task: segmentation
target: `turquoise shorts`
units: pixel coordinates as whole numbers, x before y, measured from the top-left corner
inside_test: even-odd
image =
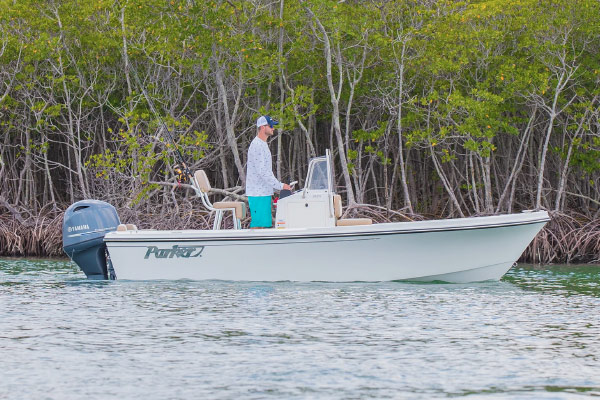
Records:
[[[250,210],[251,218],[250,228],[262,227],[265,228],[272,228],[272,200],[271,196],[249,196],[248,201]]]

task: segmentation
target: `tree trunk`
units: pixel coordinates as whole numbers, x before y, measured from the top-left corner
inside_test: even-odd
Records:
[[[398,134],[398,154],[400,170],[400,175],[404,198],[404,205],[412,215],[414,213],[413,210],[407,183],[406,173],[403,150],[403,142],[402,138],[403,134],[402,119],[402,110],[404,91],[403,92],[404,78],[404,56],[406,47],[406,43],[403,44],[401,58],[402,62],[399,67],[398,100],[397,132]]]
[[[234,161],[237,168],[238,174],[241,180],[242,185],[245,185],[245,171],[242,164],[239,153],[233,125],[233,121],[229,113],[229,109],[227,95],[223,80],[223,72],[217,61],[215,62],[216,70],[216,81],[221,104],[223,108],[223,114],[225,123],[227,142],[234,157]]]
[[[356,204],[352,183],[348,167],[348,164],[344,141],[342,135],[340,120],[339,99],[341,95],[341,90],[343,79],[343,75],[340,70],[339,87],[337,95],[333,84],[332,69],[332,52],[330,39],[324,27],[314,13],[308,8],[305,9],[311,14],[323,36],[324,50],[326,62],[326,74],[332,107],[332,120],[334,133],[336,138],[339,157],[344,179],[348,204],[350,206]]]

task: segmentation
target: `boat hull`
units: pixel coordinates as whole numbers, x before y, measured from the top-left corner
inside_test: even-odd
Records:
[[[105,239],[117,279],[143,280],[168,279],[258,281],[384,281],[401,280],[463,282],[498,280],[507,272],[548,220],[547,212],[448,220],[382,224],[360,227],[345,227],[310,229],[217,231],[134,231],[109,233]]]

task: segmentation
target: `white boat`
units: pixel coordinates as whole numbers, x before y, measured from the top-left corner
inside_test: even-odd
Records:
[[[305,188],[278,201],[274,229],[220,229],[224,212],[232,212],[235,228],[240,228],[240,220],[244,211],[243,203],[230,202],[211,204],[207,196],[209,188],[205,173],[197,172],[193,183],[195,190],[206,206],[217,213],[214,230],[139,230],[132,226],[119,225],[117,220],[106,222],[97,216],[110,214],[91,205],[80,204],[81,218],[72,218],[68,225],[67,214],[64,221],[65,250],[91,278],[111,278],[135,280],[174,279],[251,281],[392,281],[397,280],[463,282],[498,280],[508,271],[549,219],[547,212],[541,211],[516,214],[455,219],[373,224],[367,219],[341,219],[341,199],[333,192],[331,156],[327,155],[311,160]],[[110,260],[103,265],[91,266],[85,264],[104,262],[100,250],[79,250],[72,240],[85,243],[86,227],[91,234],[102,234]],[[93,222],[86,214],[96,215]],[[78,202],[69,208],[76,210]]]

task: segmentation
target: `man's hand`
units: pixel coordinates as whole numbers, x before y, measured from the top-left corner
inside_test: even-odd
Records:
[[[283,190],[287,190],[291,191],[292,189],[293,188],[289,185],[284,183],[282,189]]]

